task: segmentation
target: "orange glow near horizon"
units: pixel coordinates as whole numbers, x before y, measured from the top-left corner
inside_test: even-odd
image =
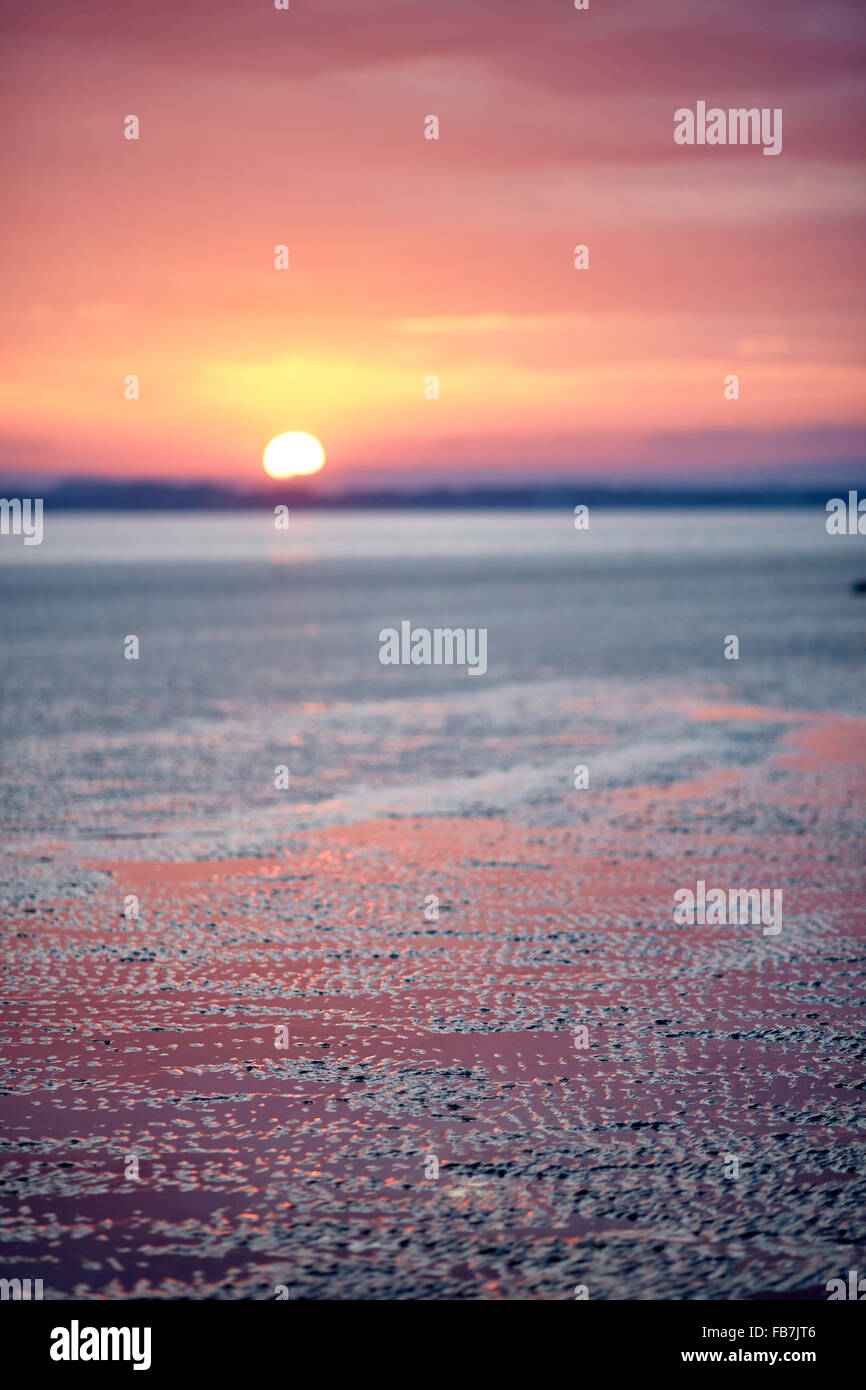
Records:
[[[589,476],[787,477],[866,456],[862,273],[863,159],[849,65],[853,34],[839,16],[815,44],[816,10],[805,0],[786,3],[786,47],[780,51],[773,18],[671,0],[663,15],[635,0],[583,12],[566,5],[491,7],[489,24],[461,0],[425,8],[372,0],[359,26],[354,0],[289,10],[191,0],[119,8],[113,0],[46,0],[4,16],[3,92],[15,119],[0,152],[0,173],[17,194],[6,213],[0,269],[3,327],[0,337],[0,473],[257,483],[263,443],[285,420],[328,442],[327,489],[396,481],[403,486]],[[784,108],[785,148],[770,160],[757,149],[675,146],[673,112],[690,101],[682,72],[714,102]],[[428,112],[440,118],[439,140],[424,138]],[[127,113],[140,117],[139,139],[124,138]],[[735,400],[723,393],[728,375],[740,378]],[[577,244],[588,246],[588,267],[574,264]],[[130,374],[141,382],[135,399],[123,393]]]

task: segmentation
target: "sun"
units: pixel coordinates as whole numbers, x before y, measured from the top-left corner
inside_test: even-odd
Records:
[[[287,432],[279,435],[272,439],[264,450],[263,461],[264,470],[272,477],[281,479],[293,476],[313,474],[321,469],[325,461],[324,449],[318,439],[308,433],[298,432]]]

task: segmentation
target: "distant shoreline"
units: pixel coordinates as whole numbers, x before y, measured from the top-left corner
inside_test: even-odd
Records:
[[[824,508],[831,497],[844,496],[856,485],[847,481],[836,485],[769,488],[608,487],[596,484],[572,483],[514,487],[429,488],[422,491],[375,489],[328,494],[294,482],[248,491],[210,484],[171,484],[142,481],[118,482],[77,478],[49,486],[0,481],[0,491],[6,496],[41,495],[48,511],[215,511],[268,509],[280,504],[307,510],[549,510],[572,509],[576,504],[619,509]],[[858,492],[866,494],[866,484],[859,485]]]

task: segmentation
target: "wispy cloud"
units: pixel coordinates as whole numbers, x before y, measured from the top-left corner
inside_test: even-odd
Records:
[[[396,327],[399,332],[414,335],[484,335],[506,333],[523,333],[558,332],[564,329],[585,327],[588,321],[586,316],[569,313],[514,314],[504,313],[479,313],[464,315],[444,315],[422,318],[407,318],[398,321]]]

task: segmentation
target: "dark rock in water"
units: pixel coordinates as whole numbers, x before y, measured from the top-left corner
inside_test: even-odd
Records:
[[[866,593],[866,579],[858,579],[853,581],[851,587],[854,592],[859,593]]]

